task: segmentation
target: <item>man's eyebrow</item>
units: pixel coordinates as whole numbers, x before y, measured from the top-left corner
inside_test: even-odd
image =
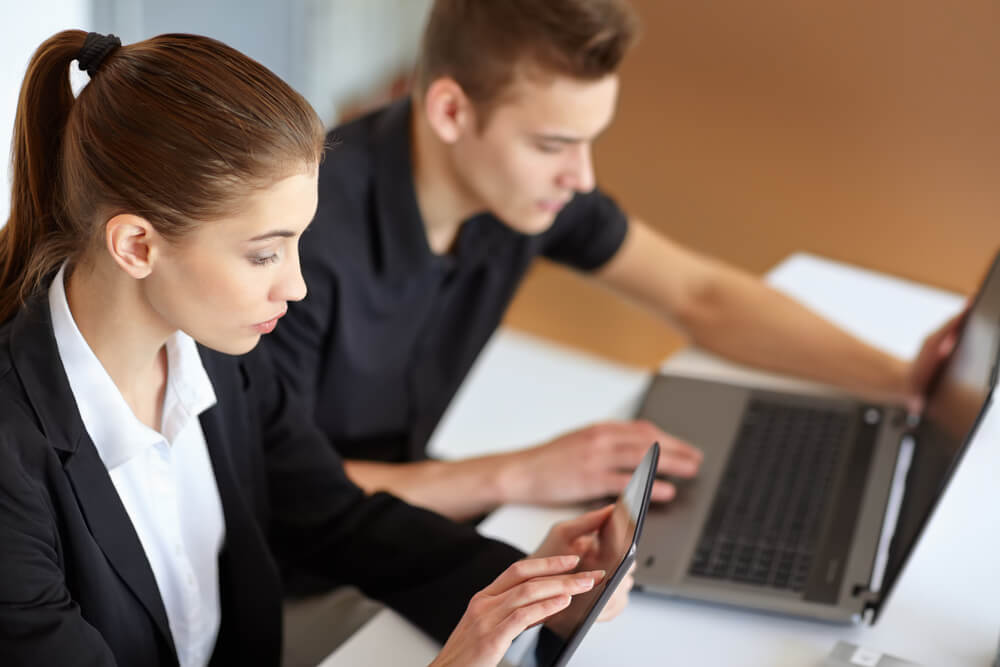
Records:
[[[266,240],[277,237],[284,238],[290,238],[296,236],[295,232],[288,230],[275,230],[254,237],[248,240],[248,242],[253,242]]]
[[[583,138],[564,135],[539,133],[533,135],[536,140],[547,142],[553,142],[567,144],[577,144],[583,142]]]

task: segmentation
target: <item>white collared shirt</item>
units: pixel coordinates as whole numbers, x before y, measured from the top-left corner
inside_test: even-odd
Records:
[[[65,263],[49,289],[49,304],[58,351],[83,422],[107,470],[137,534],[150,565],[163,602],[181,667],[204,666],[211,659],[220,623],[218,556],[224,540],[224,521],[221,502],[198,415],[216,403],[216,396],[192,338],[178,331],[167,342],[168,371],[160,433],[148,427],[136,417],[75,324],[67,302],[64,284]]]

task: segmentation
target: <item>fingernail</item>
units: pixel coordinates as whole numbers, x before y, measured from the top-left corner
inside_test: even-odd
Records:
[[[585,577],[586,578],[579,578],[575,580],[575,583],[578,588],[586,590],[593,587],[594,583],[594,579]]]
[[[606,575],[606,571],[604,570],[600,570],[595,572],[597,582],[604,579]]]

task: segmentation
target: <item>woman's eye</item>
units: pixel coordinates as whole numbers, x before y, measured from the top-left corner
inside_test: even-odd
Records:
[[[554,144],[548,144],[542,143],[540,144],[536,144],[537,149],[544,153],[548,153],[552,154],[557,153],[561,150],[561,146]]]
[[[279,258],[277,254],[275,253],[266,256],[260,255],[250,257],[251,262],[256,265],[265,265],[277,262]]]

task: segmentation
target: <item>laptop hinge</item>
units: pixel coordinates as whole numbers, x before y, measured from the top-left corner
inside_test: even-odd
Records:
[[[871,623],[877,613],[881,600],[881,596],[879,592],[870,590],[864,585],[856,585],[851,593],[861,604],[861,616],[865,622]]]
[[[903,437],[897,456],[896,463],[890,486],[890,490],[879,538],[870,581],[863,589],[877,595],[881,590],[888,564],[890,548],[895,532],[906,489],[906,483],[916,444],[913,436],[908,435]]]

